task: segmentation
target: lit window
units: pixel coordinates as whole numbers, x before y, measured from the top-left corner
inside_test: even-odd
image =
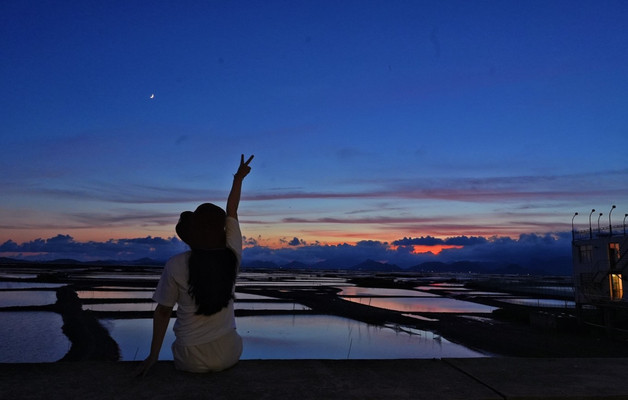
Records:
[[[617,301],[623,299],[623,291],[622,274],[609,274],[610,288],[610,297],[612,301]]]
[[[609,259],[612,261],[618,261],[620,257],[620,250],[619,243],[610,243],[609,246]]]

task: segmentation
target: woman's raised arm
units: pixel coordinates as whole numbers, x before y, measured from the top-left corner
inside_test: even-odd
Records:
[[[237,219],[237,212],[240,200],[241,194],[241,189],[242,183],[244,179],[248,174],[252,170],[249,164],[255,156],[251,155],[245,163],[244,158],[244,154],[242,154],[240,164],[238,169],[234,176],[232,187],[228,197],[226,209],[227,216]]]

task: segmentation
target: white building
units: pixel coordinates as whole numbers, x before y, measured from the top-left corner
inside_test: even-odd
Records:
[[[575,297],[576,306],[580,311],[584,305],[593,305],[601,309],[607,309],[628,308],[628,294],[624,295],[624,280],[628,278],[628,237],[625,226],[614,226],[610,225],[604,228],[592,229],[581,231],[573,231],[572,250]]]

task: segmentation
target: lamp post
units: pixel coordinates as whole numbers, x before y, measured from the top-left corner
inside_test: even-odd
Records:
[[[612,207],[609,213],[609,235],[612,236],[612,229],[611,216],[612,212],[616,207],[616,205],[612,205]]]
[[[593,208],[589,216],[590,235],[590,239],[592,239],[592,234],[591,217],[594,212],[595,212],[595,208],[594,210]]]
[[[597,223],[598,221],[598,238],[600,234],[601,233],[600,230],[600,219],[603,215],[603,213],[599,213],[598,219]]]
[[[628,214],[625,214],[623,221],[623,227],[624,235],[626,235],[626,217],[628,217]]]
[[[572,226],[572,241],[576,240],[575,239],[574,223],[574,219],[578,214],[578,212],[575,212],[572,218],[571,224]]]

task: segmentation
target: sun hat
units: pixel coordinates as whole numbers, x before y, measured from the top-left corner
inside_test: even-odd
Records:
[[[225,226],[226,214],[224,210],[220,207],[210,203],[205,203],[198,206],[194,212],[189,211],[185,211],[180,214],[180,218],[175,229],[178,237],[193,249],[206,250],[220,246],[224,246],[225,238]]]

